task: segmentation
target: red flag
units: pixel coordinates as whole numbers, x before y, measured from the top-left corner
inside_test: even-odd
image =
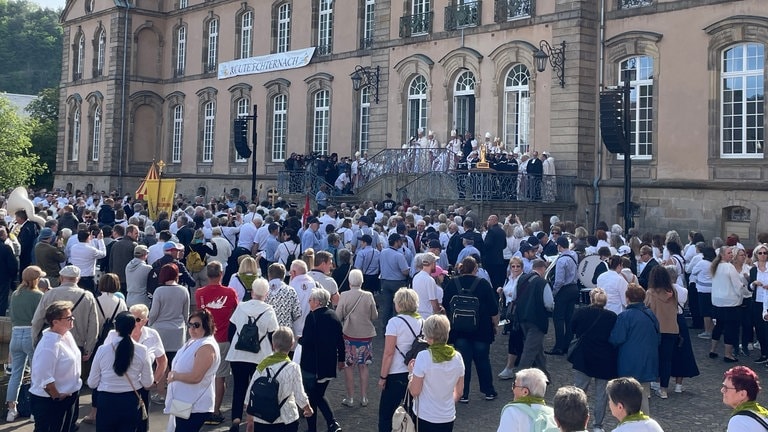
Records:
[[[305,201],[305,203],[302,218],[302,225],[305,226],[307,221],[311,215],[310,206],[310,199],[309,194],[306,194]]]

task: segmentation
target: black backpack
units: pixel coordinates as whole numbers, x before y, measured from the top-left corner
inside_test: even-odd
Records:
[[[409,350],[404,354],[400,349],[396,347],[396,348],[404,358],[404,362],[407,366],[410,362],[410,361],[415,359],[418,353],[427,349],[430,346],[423,335],[423,321],[419,334],[417,335],[406,319],[401,316],[396,316],[404,321],[413,335],[414,339]]]
[[[110,331],[114,329],[114,320],[120,306],[119,301],[117,305],[116,305],[111,317],[107,318],[104,312],[103,308],[97,298],[96,302],[99,309],[104,320],[102,324],[100,332],[98,337],[97,342],[95,347],[97,348],[103,344],[107,337]]]
[[[255,353],[260,353],[260,345],[263,339],[266,335],[260,337],[257,322],[267,311],[263,311],[255,320],[250,316],[248,317],[248,321],[241,329],[238,334],[238,341],[235,345],[235,349]]]
[[[480,303],[478,298],[475,294],[475,290],[482,278],[476,277],[469,290],[463,288],[459,278],[454,279],[454,283],[457,288],[457,293],[451,299],[449,303],[451,311],[449,318],[451,325],[451,329],[460,332],[474,332],[478,327],[479,313]]]
[[[296,258],[296,250],[301,246],[297,245],[296,244],[292,253],[290,252],[285,244],[283,244],[287,252],[289,252],[289,253],[286,260],[285,267],[290,270],[292,263]]]
[[[266,375],[260,377],[255,380],[250,390],[250,396],[246,410],[247,414],[251,415],[261,420],[272,423],[280,417],[280,411],[282,407],[288,399],[288,397],[279,402],[279,383],[276,379],[282,370],[290,363],[286,361],[277,371],[273,376],[270,369],[266,367]]]
[[[151,298],[159,284],[159,274],[161,266],[158,266],[156,261],[156,263],[152,265],[152,268],[147,275],[146,290],[149,298]]]

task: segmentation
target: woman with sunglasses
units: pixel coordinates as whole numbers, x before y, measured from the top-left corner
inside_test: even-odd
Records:
[[[756,331],[757,341],[759,342],[761,354],[755,363],[764,363],[768,362],[768,326],[763,319],[764,304],[768,301],[768,245],[764,244],[758,244],[753,251],[753,261],[754,265],[750,268],[749,275],[749,288],[753,293],[753,299],[752,308],[750,312]]]
[[[189,340],[176,354],[167,378],[168,386],[164,413],[172,415],[171,423],[175,423],[175,432],[198,432],[214,410],[214,379],[221,359],[218,345],[213,336],[215,328],[212,316],[206,309],[194,311],[189,317],[188,323]],[[187,419],[172,414],[172,408],[174,400],[192,405],[190,414]]]
[[[503,304],[507,320],[512,321],[513,304],[516,297],[516,291],[518,282],[523,274],[523,263],[521,257],[513,256],[509,262],[507,282],[504,286],[497,289],[499,295]],[[509,327],[508,334],[509,338],[508,345],[508,354],[505,368],[497,375],[500,379],[505,380],[514,378],[514,374],[513,370],[518,358],[522,353],[524,336],[521,329],[512,323],[506,325]]]
[[[153,383],[152,369],[147,348],[143,345],[134,343],[131,335],[136,325],[136,320],[131,313],[124,311],[116,315],[114,324],[117,335],[97,349],[88,379],[89,387],[98,389],[100,408],[96,423],[96,431],[115,431],[134,432],[143,422],[143,414],[146,414],[146,405],[136,389],[148,389]]]
[[[70,331],[73,327],[75,318],[72,314],[73,303],[68,301],[54,301],[45,309],[45,319],[50,327],[44,331],[34,352],[31,370],[32,383],[30,389],[32,413],[35,417],[35,432],[57,432],[68,430],[73,420],[82,382],[80,377],[82,354]]]

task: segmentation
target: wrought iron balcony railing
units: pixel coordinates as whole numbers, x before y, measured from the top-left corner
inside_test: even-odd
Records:
[[[82,79],[83,77],[83,76],[82,72],[74,72],[73,75],[73,81],[78,81]]]
[[[215,63],[208,63],[210,64],[205,64],[205,65],[204,69],[205,73],[212,73],[217,71],[217,64]]]
[[[654,2],[651,0],[619,0],[619,9],[627,9],[641,7],[650,5]]]
[[[474,1],[461,4],[452,5],[445,7],[445,30],[450,31],[462,28],[479,26],[481,24],[482,6],[482,1]]]
[[[400,17],[399,37],[403,38],[427,34],[432,33],[433,16],[433,12],[428,12]]]
[[[496,0],[494,14],[495,22],[503,22],[528,17],[532,16],[534,14],[535,4],[535,0]]]
[[[332,51],[332,47],[331,43],[326,45],[318,45],[316,51],[318,56],[326,56],[331,55]]]
[[[373,46],[373,37],[369,37],[367,38],[361,38],[360,43],[360,49],[363,50],[367,50],[372,48]]]

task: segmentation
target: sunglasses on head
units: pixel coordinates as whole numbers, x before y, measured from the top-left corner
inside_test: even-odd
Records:
[[[202,325],[202,323],[197,321],[195,322],[191,322],[192,321],[188,322],[188,324],[190,327],[195,327],[193,328],[199,329]]]

